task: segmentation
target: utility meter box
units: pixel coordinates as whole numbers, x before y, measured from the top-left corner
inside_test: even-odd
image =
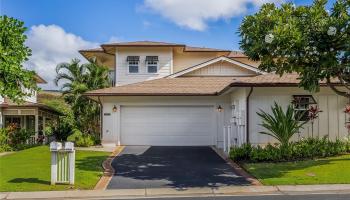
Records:
[[[65,150],[68,151],[73,151],[74,149],[74,143],[72,142],[65,142],[64,147]]]
[[[50,151],[52,152],[53,151],[57,151],[62,149],[62,143],[58,142],[51,142],[50,145]]]

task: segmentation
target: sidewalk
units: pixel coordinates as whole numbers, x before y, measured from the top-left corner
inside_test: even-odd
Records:
[[[151,197],[169,197],[174,196],[179,197],[184,196],[188,197],[193,196],[208,196],[206,197],[225,195],[233,195],[237,196],[242,195],[255,195],[253,196],[262,195],[305,194],[334,193],[350,193],[350,184],[334,184],[330,185],[309,185],[287,186],[233,186],[214,188],[206,188],[208,187],[200,188],[177,189],[167,188],[126,189],[112,190],[103,190],[59,191],[22,192],[18,192],[0,193],[0,199],[34,199],[57,198],[112,198],[128,198],[132,197],[136,198]]]

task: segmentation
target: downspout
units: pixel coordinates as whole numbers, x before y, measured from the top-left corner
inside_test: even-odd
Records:
[[[102,142],[103,128],[103,105],[101,101],[100,96],[98,96],[98,102],[100,106],[100,123],[101,121],[100,126],[100,139]]]
[[[246,102],[246,113],[247,111],[246,118],[246,137],[247,135],[246,139],[246,143],[250,143],[249,132],[250,131],[249,126],[249,103],[250,97],[253,91],[253,87],[250,87],[250,90],[247,97]]]

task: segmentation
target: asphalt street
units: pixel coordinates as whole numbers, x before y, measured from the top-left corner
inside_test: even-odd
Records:
[[[350,200],[350,194],[305,194],[303,195],[270,195],[248,196],[227,196],[205,197],[182,197],[150,198],[135,198],[135,200],[137,199],[148,200]],[[114,198],[106,198],[111,200]],[[126,199],[124,200],[130,200],[130,198]],[[115,198],[119,200],[121,199],[119,198]]]

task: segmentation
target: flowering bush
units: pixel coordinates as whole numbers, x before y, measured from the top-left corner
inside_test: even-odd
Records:
[[[347,104],[344,111],[346,114],[350,114],[350,104],[348,106]]]
[[[309,110],[308,111],[308,119],[312,121],[318,118],[320,116],[318,116],[320,112],[324,112],[322,110],[321,111],[317,105],[315,106],[310,106]]]
[[[13,123],[6,128],[4,128],[0,129],[0,152],[3,151],[21,150],[31,146],[26,144],[27,140],[33,135],[34,135],[34,131],[31,131],[23,129],[18,129]]]

